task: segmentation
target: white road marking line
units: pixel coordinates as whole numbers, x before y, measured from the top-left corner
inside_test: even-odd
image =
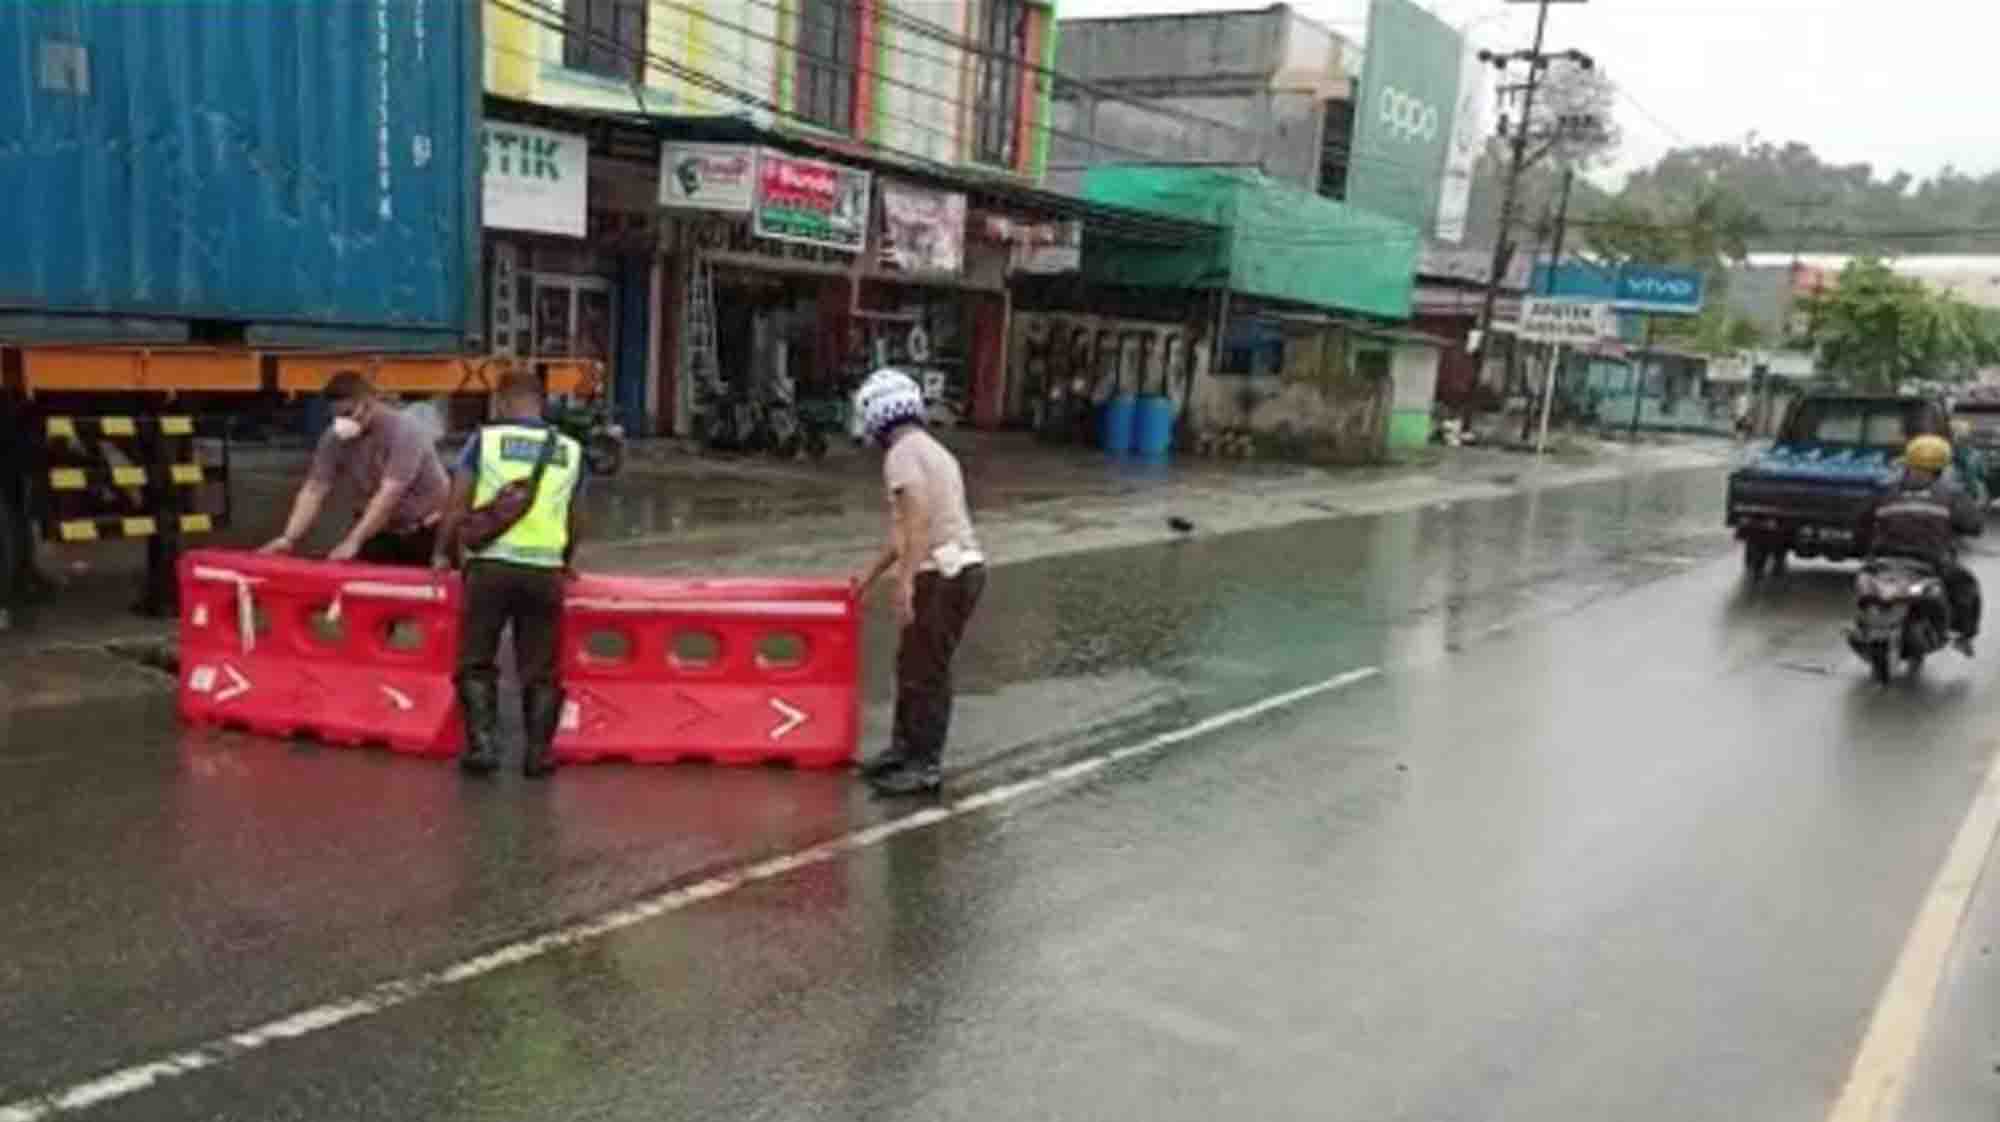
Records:
[[[788,854],[766,859],[691,885],[670,889],[575,924],[505,946],[446,967],[378,984],[360,993],[300,1011],[168,1056],[117,1070],[65,1088],[0,1106],[0,1122],[42,1122],[142,1092],[166,1081],[231,1062],[276,1043],[305,1036],[402,1006],[430,993],[583,944],[759,882],[774,879],[892,839],[1088,776],[1119,762],[1151,754],[1379,676],[1380,667],[1365,667],[1206,718],[1194,724],[894,819]]]
[[[1828,1122],[1894,1122],[1953,946],[2000,828],[2000,751],[1996,751],[1980,788],[1926,896],[1879,999],[1841,1095],[1827,1116]]]

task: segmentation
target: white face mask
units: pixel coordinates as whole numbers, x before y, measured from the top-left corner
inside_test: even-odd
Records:
[[[337,439],[343,441],[352,441],[362,434],[363,427],[359,421],[350,417],[343,416],[335,418],[332,424],[332,429]]]

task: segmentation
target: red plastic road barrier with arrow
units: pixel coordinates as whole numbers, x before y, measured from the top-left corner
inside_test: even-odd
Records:
[[[859,741],[859,609],[853,585],[839,581],[789,580],[697,581],[584,575],[567,588],[562,644],[565,708],[555,750],[564,762],[611,760],[656,763],[695,759],[734,764],[781,762],[810,767],[836,767],[854,759]],[[458,640],[459,581],[422,571],[204,549],[183,556],[179,712],[191,723],[346,745],[378,744],[418,756],[452,756],[463,744],[452,681]]]
[[[859,609],[851,583],[819,580],[741,580],[703,581],[586,576],[572,583],[566,599],[563,672],[567,701],[556,743],[557,758],[569,763],[616,759],[647,763],[697,759],[730,764],[781,762],[808,767],[833,767],[853,761],[859,740]]]
[[[333,563],[206,549],[185,554],[181,562],[180,711],[186,721],[276,736],[305,736],[339,745],[379,744],[401,752],[431,756],[455,755],[462,735],[451,678],[456,654],[458,584],[455,577],[439,578],[424,570]]]

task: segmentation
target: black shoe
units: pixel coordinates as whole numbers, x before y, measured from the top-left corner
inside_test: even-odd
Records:
[[[553,753],[553,741],[559,728],[565,700],[563,690],[552,686],[530,686],[523,689],[522,704],[525,745],[522,766],[523,775],[529,778],[542,778],[553,774],[558,766]]]
[[[901,766],[870,779],[870,785],[877,795],[897,797],[906,796],[937,795],[942,785],[940,769],[934,764],[922,764],[907,762]]]
[[[893,746],[862,762],[858,768],[859,775],[865,780],[873,781],[905,766],[909,758],[907,753],[899,747]]]
[[[459,758],[459,766],[466,774],[485,775],[496,770],[500,762],[498,742],[498,685],[490,681],[459,680],[457,690],[465,732],[465,748]]]

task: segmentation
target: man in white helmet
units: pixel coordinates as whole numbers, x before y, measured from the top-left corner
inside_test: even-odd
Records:
[[[985,586],[985,566],[967,508],[962,472],[956,458],[923,427],[926,407],[921,390],[909,376],[890,368],[872,374],[854,396],[860,438],[885,450],[884,474],[891,515],[888,542],[881,556],[860,579],[863,594],[886,573],[894,572],[896,610],[901,629],[897,658],[897,691],[891,747],[864,765],[863,774],[878,793],[892,795],[933,794],[941,787],[940,760],[948,733],[953,702],[951,662]]]

